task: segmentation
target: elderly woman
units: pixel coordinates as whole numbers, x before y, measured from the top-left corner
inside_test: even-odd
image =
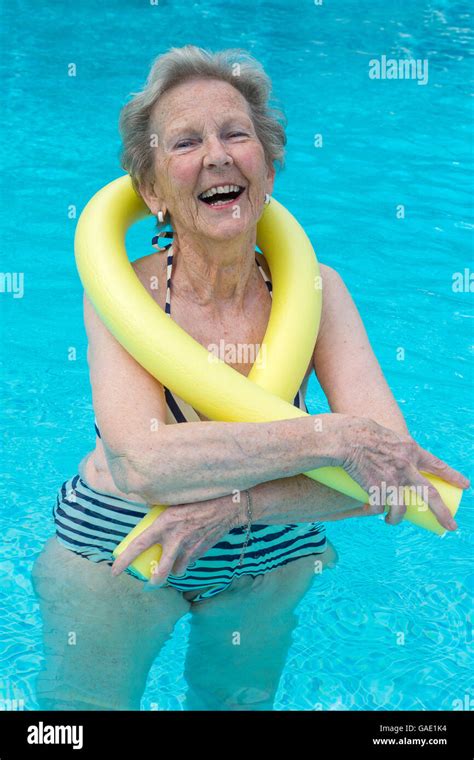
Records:
[[[324,521],[380,513],[384,504],[364,505],[299,474],[324,465],[340,465],[366,489],[379,483],[427,485],[429,506],[448,531],[456,527],[447,508],[419,470],[435,473],[463,488],[469,481],[414,442],[372,351],[359,314],[339,274],[321,264],[324,293],[322,321],[313,357],[293,404],[303,408],[308,377],[314,369],[334,413],[267,423],[221,423],[209,421],[150,375],[115,341],[85,296],[84,310],[97,439],[95,447],[80,463],[79,472],[60,487],[55,510],[56,532],[35,562],[33,580],[43,614],[45,661],[36,686],[42,709],[138,709],[149,669],[179,619],[190,611],[190,635],[185,667],[187,709],[271,709],[296,622],[295,608],[324,568],[336,563],[336,552],[326,537]],[[155,61],[143,91],[135,95],[122,111],[123,165],[160,226],[170,223],[174,235],[165,255],[153,252],[132,264],[140,281],[161,308],[201,345],[260,346],[272,305],[270,271],[263,256],[255,252],[257,223],[273,189],[276,163],[282,164],[285,136],[279,113],[269,106],[270,82],[258,62],[242,51],[211,52],[188,46],[170,51]],[[113,564],[112,551],[146,513],[150,504],[168,504],[168,508]],[[146,547],[160,543],[163,555],[148,585],[135,577],[126,568]],[[405,505],[393,501],[385,521],[395,526],[403,517]],[[246,376],[252,367],[236,351],[234,369]]]

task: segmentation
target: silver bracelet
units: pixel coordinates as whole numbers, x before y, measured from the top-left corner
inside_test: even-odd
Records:
[[[240,557],[238,567],[242,566],[245,551],[249,541],[251,531],[252,519],[252,501],[251,496],[249,490],[244,490],[247,495],[247,514],[248,518],[247,531],[246,537],[244,543]]]

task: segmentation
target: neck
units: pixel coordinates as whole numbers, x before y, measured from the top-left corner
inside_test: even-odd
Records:
[[[223,306],[227,313],[232,310],[245,312],[245,303],[250,291],[249,286],[255,277],[255,254],[256,232],[244,240],[240,238],[229,241],[218,241],[208,240],[204,243],[185,237],[175,235],[172,247],[173,259],[173,287],[174,295],[203,307],[209,306],[218,313]]]

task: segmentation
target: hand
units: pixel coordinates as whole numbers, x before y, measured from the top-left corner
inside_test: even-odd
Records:
[[[164,584],[169,575],[183,575],[190,564],[201,557],[225,535],[233,528],[240,524],[239,520],[242,508],[241,504],[234,503],[231,495],[192,504],[171,505],[159,515],[152,525],[134,539],[112,565],[112,575],[117,576],[130,565],[138,555],[155,544],[160,544],[162,548],[161,558],[150,579],[150,583],[158,586]]]
[[[454,530],[458,527],[435,487],[418,470],[431,473],[460,488],[467,489],[471,483],[463,475],[429,452],[419,446],[411,436],[396,433],[370,419],[349,416],[345,422],[342,432],[344,454],[340,466],[367,492],[372,489],[377,489],[380,494],[385,493],[385,488],[400,494],[400,499],[387,494],[387,503],[389,510],[385,522],[394,526],[402,520],[406,510],[402,495],[404,486],[414,486],[442,526],[448,530]],[[378,504],[379,512],[383,511],[383,504]]]

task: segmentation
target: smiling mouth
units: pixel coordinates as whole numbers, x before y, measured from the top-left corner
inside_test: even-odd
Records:
[[[209,206],[227,205],[238,198],[242,195],[246,188],[242,186],[238,186],[240,190],[236,191],[222,192],[218,192],[211,196],[204,198],[202,196],[202,192],[198,197],[199,200]]]

